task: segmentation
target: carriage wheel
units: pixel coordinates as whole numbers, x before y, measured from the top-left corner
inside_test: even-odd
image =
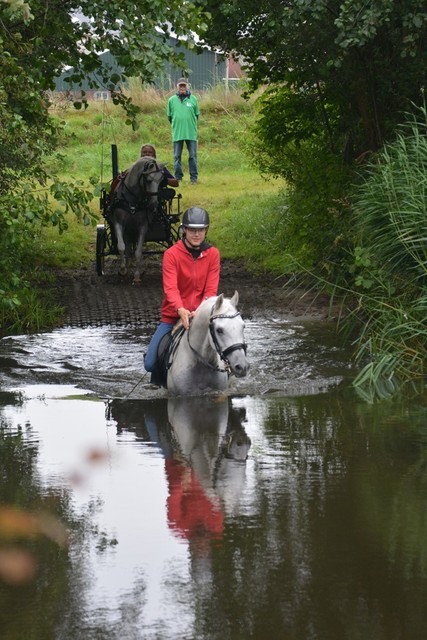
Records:
[[[170,245],[171,245],[178,241],[181,237],[180,226],[178,227],[171,225],[170,228],[170,235],[169,239]]]
[[[96,248],[96,271],[99,276],[105,275],[104,274],[105,250],[107,242],[107,232],[104,225],[97,225]]]

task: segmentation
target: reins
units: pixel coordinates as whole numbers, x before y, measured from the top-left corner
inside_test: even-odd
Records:
[[[217,365],[213,365],[205,358],[191,345],[190,340],[190,328],[187,332],[187,341],[191,351],[195,354],[198,360],[208,368],[214,371],[230,374],[230,367],[227,361],[224,361],[226,365],[225,368],[221,368],[221,367]],[[217,350],[218,355],[220,355],[218,352]]]

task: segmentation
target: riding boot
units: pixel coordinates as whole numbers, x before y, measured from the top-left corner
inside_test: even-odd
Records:
[[[162,362],[158,362],[152,372],[150,382],[152,384],[167,388],[167,371],[162,366]]]
[[[158,386],[162,386],[161,382],[160,377],[157,371],[153,371],[151,374],[150,381],[151,384]]]

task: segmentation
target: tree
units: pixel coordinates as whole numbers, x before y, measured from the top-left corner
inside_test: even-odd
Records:
[[[263,84],[285,84],[292,93],[300,95],[300,103],[305,95],[310,104],[316,96],[318,118],[312,121],[311,134],[323,123],[324,128],[331,126],[325,108],[330,104],[341,114],[329,133],[341,138],[340,142],[348,157],[378,149],[389,136],[411,102],[420,103],[420,90],[424,87],[427,63],[426,35],[427,13],[422,0],[294,0],[227,0],[220,2],[213,0],[199,0],[199,4],[211,12],[211,20],[204,39],[211,45],[216,45],[224,51],[232,51],[244,59],[252,90]]]
[[[22,253],[41,225],[54,224],[62,232],[67,226],[65,213],[72,211],[88,225],[93,217],[90,208],[94,190],[86,185],[63,182],[46,168],[46,159],[56,147],[60,130],[49,114],[48,90],[54,88],[54,78],[66,67],[71,67],[70,80],[76,86],[94,71],[102,87],[113,90],[113,101],[123,106],[128,115],[127,124],[134,124],[138,110],[121,89],[126,77],[139,76],[149,83],[166,60],[185,70],[184,56],[167,43],[171,29],[178,37],[187,37],[187,46],[193,46],[192,31],[204,32],[203,10],[189,2],[178,0],[17,0],[0,0],[0,318],[20,305],[28,289],[21,263]],[[119,74],[101,60],[98,54],[106,49],[110,50],[124,72]],[[84,94],[77,106],[86,105]]]
[[[209,45],[241,57],[249,78],[249,94],[262,85],[265,89],[258,100],[259,111],[255,127],[246,139],[255,163],[264,173],[285,178],[287,185],[282,223],[283,251],[304,268],[334,281],[346,279],[346,257],[352,245],[353,233],[349,200],[349,185],[357,179],[355,170],[387,141],[413,104],[421,105],[427,65],[426,31],[427,15],[423,0],[229,0],[197,0],[211,14],[204,38]]]
[[[426,302],[425,233],[426,209],[423,191],[426,180],[425,143],[425,89],[427,62],[427,13],[422,0],[201,0],[200,4],[212,13],[205,40],[226,52],[232,51],[244,59],[252,92],[261,85],[268,85],[259,102],[259,115],[251,142],[258,165],[267,173],[284,177],[288,185],[280,228],[285,254],[321,281],[339,285],[341,291],[352,291],[358,307],[350,316],[351,321],[361,309],[360,321],[350,327],[361,331],[358,349],[360,360],[368,356],[368,362],[356,382],[390,392],[397,377],[403,380],[425,373],[425,314]],[[399,127],[421,108],[424,122],[412,133]]]

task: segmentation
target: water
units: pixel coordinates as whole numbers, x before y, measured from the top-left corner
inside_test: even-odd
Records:
[[[137,328],[118,327],[64,328],[49,333],[5,338],[0,341],[0,366],[5,387],[31,383],[68,384],[79,386],[103,397],[125,397],[140,398],[163,397],[167,395],[164,391],[155,392],[143,372],[143,356],[153,332],[153,326],[147,324]],[[351,377],[350,357],[348,352],[337,344],[337,340],[332,327],[320,322],[302,323],[292,323],[277,316],[267,319],[247,320],[245,334],[251,368],[247,378],[239,380],[232,378],[229,393],[247,394],[283,393],[290,394],[318,392]]]
[[[326,326],[288,323],[275,319],[247,326],[252,368],[249,380],[234,381],[229,394],[220,397],[172,399],[141,381],[141,356],[149,336],[143,330],[117,329],[60,330],[49,334],[4,339],[0,350],[3,378],[0,397],[0,574],[12,552],[26,552],[26,570],[34,576],[20,581],[16,564],[0,584],[0,637],[5,640],[119,640],[223,640],[270,639],[315,640],[417,640],[425,637],[427,582],[427,398],[423,396],[366,404],[351,391],[349,357]],[[10,504],[20,508],[19,513],[6,510]]]

